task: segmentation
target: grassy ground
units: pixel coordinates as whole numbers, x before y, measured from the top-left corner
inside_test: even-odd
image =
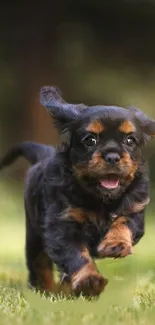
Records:
[[[155,232],[155,225],[151,220],[151,212],[148,213],[147,220],[146,234],[139,244],[135,247],[134,254],[123,260],[106,260],[98,262],[99,270],[109,279],[109,283],[104,292],[100,297],[98,301],[86,302],[83,298],[66,300],[62,297],[55,297],[51,295],[47,297],[31,292],[26,289],[26,283],[27,273],[25,265],[24,248],[25,232],[24,221],[23,198],[22,200],[23,188],[18,187],[18,191],[15,189],[17,184],[13,184],[11,189],[7,185],[2,183],[0,190],[0,262],[0,324],[61,324],[65,325],[72,324],[96,325],[103,324],[121,324],[125,325],[138,324],[142,325],[147,324],[154,324],[155,314],[155,244],[154,236]]]

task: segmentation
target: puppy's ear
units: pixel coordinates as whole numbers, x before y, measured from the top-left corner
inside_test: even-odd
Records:
[[[129,108],[132,112],[135,118],[139,124],[142,129],[144,133],[145,140],[149,140],[155,136],[155,120],[154,120],[150,118],[144,113],[139,109],[133,106]]]
[[[58,88],[49,86],[45,86],[41,88],[40,93],[40,103],[47,108],[49,112],[52,116],[56,125],[60,131],[60,132],[64,132],[67,128],[68,130],[69,124],[73,121],[78,120],[81,111],[86,108],[86,106],[82,104],[77,105],[75,104],[70,104],[63,100],[61,96],[60,90]]]

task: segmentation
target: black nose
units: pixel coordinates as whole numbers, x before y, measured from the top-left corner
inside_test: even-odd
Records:
[[[107,153],[105,157],[105,161],[109,164],[114,165],[119,163],[120,159],[120,155],[117,153]]]

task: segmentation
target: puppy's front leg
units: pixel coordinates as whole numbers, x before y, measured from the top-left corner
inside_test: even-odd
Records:
[[[116,258],[120,257],[124,257],[132,253],[132,233],[127,224],[127,220],[126,218],[122,216],[117,219],[112,224],[109,231],[108,231],[103,240],[99,245],[97,249],[100,257],[112,257]]]
[[[88,249],[85,244],[83,240],[82,231],[82,225],[76,221],[69,219],[69,220],[61,218],[60,215],[56,217],[51,219],[46,229],[45,238],[45,244],[47,253],[50,258],[55,262],[59,269],[62,273],[66,273],[70,281],[73,292],[78,295],[81,293],[86,296],[98,296],[103,290],[107,282],[99,272],[94,262],[89,253]]]
[[[75,292],[75,293],[79,295],[81,293],[86,296],[97,296],[102,292],[104,288],[107,283],[107,280],[103,278],[103,277],[99,272],[94,262],[90,256],[88,250],[84,246],[80,253],[81,257],[82,264],[73,272],[72,271],[71,279],[72,287]]]
[[[115,258],[124,257],[130,254],[132,254],[132,246],[138,243],[138,242],[144,234],[144,222],[145,210],[136,213],[132,213],[127,216],[129,217],[120,217],[116,219],[117,220],[112,223],[111,227],[107,233],[103,240],[99,245],[98,248],[98,252],[100,257],[113,257]]]

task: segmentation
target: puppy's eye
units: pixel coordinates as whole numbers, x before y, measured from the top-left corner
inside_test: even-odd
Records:
[[[85,139],[84,137],[82,141],[84,144],[85,145],[89,147],[92,147],[96,145],[97,141],[97,140],[94,136],[90,135],[86,136]]]
[[[136,138],[135,140],[134,136],[130,135],[126,137],[126,144],[129,146],[134,146],[136,143]]]

